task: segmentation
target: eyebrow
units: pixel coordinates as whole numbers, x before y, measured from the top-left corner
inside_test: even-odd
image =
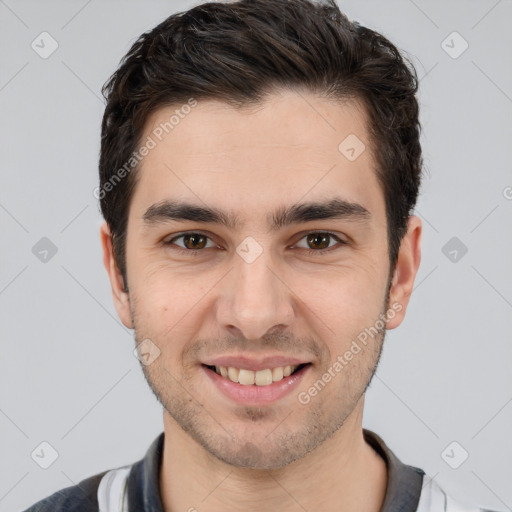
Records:
[[[281,206],[268,216],[269,231],[276,231],[286,226],[318,220],[333,219],[339,219],[364,223],[368,223],[371,219],[371,214],[367,209],[358,203],[350,202],[340,198],[334,198],[326,202],[316,202],[300,203],[289,206]],[[149,226],[171,220],[182,221],[189,221],[222,225],[232,230],[240,229],[239,219],[232,213],[213,207],[205,207],[177,200],[164,200],[149,206],[142,218],[145,225]]]

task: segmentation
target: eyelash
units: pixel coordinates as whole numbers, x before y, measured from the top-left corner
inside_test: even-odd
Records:
[[[336,246],[318,250],[298,248],[299,251],[306,251],[309,255],[322,256],[334,250],[340,249],[343,245],[348,245],[348,242],[341,239],[333,233],[326,231],[313,231],[306,234],[297,241],[299,241],[312,234],[323,234],[335,239],[339,244],[338,248]],[[200,232],[193,231],[189,232],[185,232],[167,241],[163,242],[165,246],[174,246],[173,242],[188,235],[200,235],[205,237],[209,240],[212,240],[209,236]],[[182,254],[186,254],[195,257],[200,256],[205,249],[191,250],[193,249],[185,249],[175,245],[172,249]]]

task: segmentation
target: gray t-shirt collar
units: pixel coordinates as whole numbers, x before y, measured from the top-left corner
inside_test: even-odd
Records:
[[[381,512],[416,512],[423,483],[424,470],[403,464],[386,445],[378,435],[366,429],[362,429],[366,442],[385,460],[388,475],[387,488]],[[133,465],[128,478],[128,498],[129,510],[135,510],[143,512],[164,512],[159,485],[159,478],[162,459],[165,433],[163,432],[152,442],[143,459]]]

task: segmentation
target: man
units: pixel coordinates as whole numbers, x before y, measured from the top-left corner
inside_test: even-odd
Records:
[[[124,325],[134,330],[144,375],[164,410],[164,430],[140,462],[94,475],[37,503],[29,511],[221,511],[256,510],[352,512],[478,511],[453,500],[419,469],[403,464],[377,435],[361,427],[365,392],[377,368],[386,330],[398,327],[405,316],[421,256],[422,221],[411,213],[417,201],[422,167],[416,72],[385,37],[348,20],[333,2],[315,3],[305,0],[249,0],[232,3],[207,3],[171,17],[139,38],[103,90],[107,103],[102,126],[99,197],[104,218],[101,239],[115,306]]]

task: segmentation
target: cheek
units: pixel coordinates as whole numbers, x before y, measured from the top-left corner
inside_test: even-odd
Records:
[[[131,291],[135,298],[134,304],[135,312],[141,326],[150,331],[156,337],[160,337],[183,331],[193,316],[200,299],[205,296],[218,279],[212,279],[204,274],[181,272],[175,269],[170,269],[167,265],[150,263],[145,266],[141,266],[141,272],[132,274],[137,278],[132,280]]]
[[[366,328],[374,324],[382,310],[382,306],[380,294],[376,295],[375,290],[369,290],[364,295],[360,289],[358,295],[347,293],[341,293],[331,297],[331,300],[324,303],[321,308],[312,304],[310,308],[316,312],[323,322],[329,329],[327,333],[332,339],[334,344],[343,346],[362,331]]]
[[[383,268],[379,268],[375,265],[364,265],[360,264],[357,269],[355,265],[311,276],[307,279],[290,287],[298,291],[298,295],[305,306],[303,312],[310,317],[311,321],[319,325],[324,336],[332,340],[330,344],[338,352],[364,329],[373,325],[385,306],[384,299],[386,288],[386,276]]]

